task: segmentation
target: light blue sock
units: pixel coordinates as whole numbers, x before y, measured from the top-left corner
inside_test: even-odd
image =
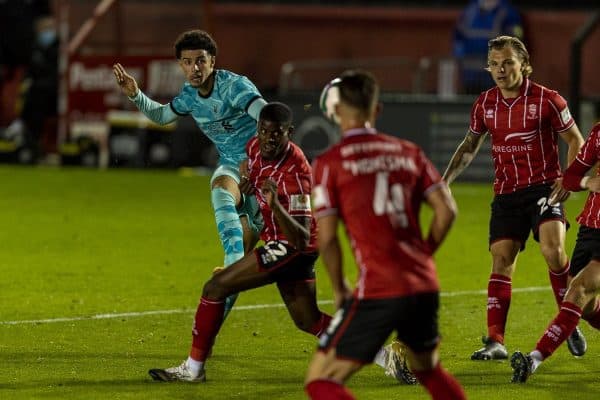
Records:
[[[222,245],[225,253],[224,262],[224,267],[229,266],[244,256],[243,232],[241,223],[236,209],[235,198],[231,193],[222,188],[214,188],[211,193],[211,198],[215,214],[216,223]],[[224,320],[234,305],[238,294],[234,294],[226,299],[225,303]]]

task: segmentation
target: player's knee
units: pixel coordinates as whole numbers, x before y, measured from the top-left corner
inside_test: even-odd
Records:
[[[205,283],[203,290],[203,297],[213,300],[224,300],[229,294],[227,288],[227,286],[223,284],[219,278],[214,275],[210,280]]]
[[[541,252],[544,258],[551,269],[561,270],[564,266],[561,261],[567,256],[563,248],[562,243],[556,242],[541,244],[540,247]]]
[[[590,288],[586,288],[586,283],[584,278],[580,275],[574,278],[571,282],[563,300],[575,304],[583,308],[583,306],[587,303],[586,299],[591,294]]]

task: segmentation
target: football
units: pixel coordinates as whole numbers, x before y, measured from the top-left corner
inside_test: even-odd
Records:
[[[327,119],[336,123],[339,123],[339,120],[335,113],[335,106],[339,101],[339,88],[340,78],[335,78],[325,85],[321,93],[319,103],[320,108],[323,113]]]

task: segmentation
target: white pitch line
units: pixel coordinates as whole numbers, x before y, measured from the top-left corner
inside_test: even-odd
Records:
[[[44,324],[49,323],[69,322],[93,320],[112,319],[127,317],[138,317],[152,315],[160,315],[189,314],[196,311],[194,309],[173,309],[169,310],[160,310],[122,313],[115,313],[99,314],[90,316],[70,317],[53,318],[49,319],[27,320],[0,321],[0,325]],[[286,306],[282,303],[264,304],[235,306],[233,310],[238,311],[273,308],[282,308]],[[464,291],[442,292],[441,297],[450,297],[474,295],[483,295],[487,294],[487,290],[473,290],[469,291]],[[542,287],[535,287],[515,288],[511,291],[514,293],[529,292],[535,292],[549,290],[547,285]],[[331,299],[317,302],[320,304],[332,304]]]

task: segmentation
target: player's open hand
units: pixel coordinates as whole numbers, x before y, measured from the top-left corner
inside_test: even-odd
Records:
[[[266,179],[262,184],[261,191],[268,205],[272,208],[274,204],[278,203],[277,192],[278,194],[278,189],[277,185],[274,181],[270,179]]]
[[[122,91],[126,96],[130,97],[134,97],[138,93],[139,89],[136,81],[133,76],[127,73],[121,64],[115,63],[113,66],[113,72],[115,76],[116,80]]]
[[[550,195],[548,200],[548,204],[552,206],[553,205],[566,201],[570,195],[570,192],[563,187],[562,182],[562,178],[558,178],[552,186],[552,191]]]

